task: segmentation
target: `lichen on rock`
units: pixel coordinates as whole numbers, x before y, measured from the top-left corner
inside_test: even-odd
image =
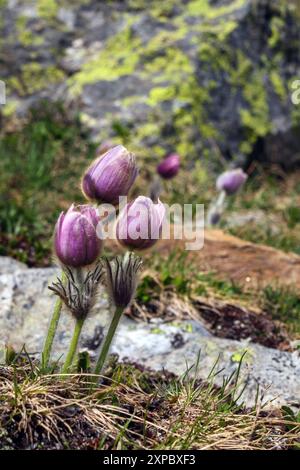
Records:
[[[224,157],[244,162],[255,157],[277,162],[280,149],[273,155],[271,141],[280,146],[280,136],[294,134],[291,130],[300,127],[299,113],[289,98],[290,82],[300,75],[300,35],[299,21],[285,0],[266,1],[240,0],[190,0],[183,3],[179,0],[151,1],[138,0],[112,1],[105,5],[96,1],[68,3],[54,0],[40,0],[24,5],[19,2],[13,8],[3,1],[0,7],[3,13],[2,28],[9,36],[1,54],[4,66],[2,79],[8,81],[8,99],[18,103],[23,112],[30,94],[30,104],[42,95],[51,99],[62,97],[68,102],[76,101],[95,138],[100,139],[110,136],[120,138],[113,124],[116,120],[130,130],[128,137],[132,148],[141,150],[145,157],[153,158],[171,150],[181,153],[194,162],[200,155],[213,161],[219,151]],[[290,137],[285,139],[283,164],[288,166],[295,141],[288,145]]]

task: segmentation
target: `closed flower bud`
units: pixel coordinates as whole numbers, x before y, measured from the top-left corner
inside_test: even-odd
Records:
[[[58,258],[64,265],[72,267],[82,267],[90,264],[96,261],[100,253],[102,242],[97,236],[96,229],[99,220],[96,209],[89,205],[76,206],[72,205],[66,213],[61,213],[56,225],[54,237],[54,244],[55,252]]]
[[[160,176],[165,179],[170,179],[177,175],[178,172],[180,167],[180,159],[179,155],[175,154],[171,154],[165,158],[157,167],[157,171]]]
[[[119,204],[119,197],[127,195],[137,176],[138,172],[134,155],[126,150],[121,144],[110,149],[94,161],[83,176],[82,185],[83,194],[89,199],[101,203]]]
[[[141,258],[137,257],[132,253],[127,252],[123,258],[119,257],[116,258],[111,261],[106,260],[106,282],[109,294],[114,305],[118,308],[125,309],[132,301],[135,295],[138,278],[138,274],[141,268],[142,262]]]
[[[147,249],[153,246],[159,238],[161,234],[162,226],[166,211],[163,203],[161,203],[159,199],[157,203],[155,203],[149,198],[142,196],[140,196],[132,202],[126,205],[119,217],[116,228],[116,232],[117,238],[121,244],[128,248],[139,250]]]
[[[225,172],[218,177],[216,185],[218,190],[223,191],[228,195],[232,195],[237,192],[247,179],[248,175],[244,173],[242,169],[238,168],[239,169],[230,170]]]

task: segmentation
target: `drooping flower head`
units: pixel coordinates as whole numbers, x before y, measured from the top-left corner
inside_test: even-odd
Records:
[[[138,172],[135,157],[132,153],[128,152],[121,144],[110,149],[105,153],[96,159],[90,166],[85,173],[82,180],[82,190],[84,194],[88,199],[103,203],[118,204],[119,197],[127,195],[137,176]]]
[[[54,246],[55,252],[58,258],[64,265],[72,267],[81,267],[89,265],[96,261],[100,253],[102,242],[97,236],[96,229],[99,219],[96,209],[94,207],[87,205],[74,206],[74,203],[66,213],[62,212],[56,224],[54,236]]]
[[[96,301],[96,296],[99,286],[105,275],[102,263],[97,262],[91,271],[88,271],[79,282],[76,276],[76,271],[72,267],[64,266],[64,280],[61,278],[57,278],[57,281],[52,283],[48,288],[61,298],[61,299],[67,308],[76,319],[85,319]]]
[[[216,184],[218,191],[224,191],[228,195],[232,195],[236,193],[245,182],[247,180],[248,176],[241,168],[237,168],[239,169],[230,170],[223,173],[218,177]]]
[[[161,203],[159,199],[155,204],[149,197],[140,196],[126,206],[121,213],[117,222],[116,231],[117,238],[121,245],[131,249],[142,250],[152,247],[160,237],[163,223],[166,211],[163,203]]]
[[[141,258],[133,254],[127,252],[124,257],[117,257],[111,261],[105,260],[106,264],[106,283],[110,297],[116,307],[124,309],[131,303],[134,297],[136,290],[139,272],[141,268],[142,262]]]
[[[157,171],[160,176],[165,179],[170,179],[177,175],[178,172],[180,167],[180,158],[178,154],[173,153],[164,158],[164,159],[157,167]]]

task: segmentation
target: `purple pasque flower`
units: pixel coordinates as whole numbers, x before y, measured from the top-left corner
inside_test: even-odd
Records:
[[[96,159],[90,166],[85,173],[82,180],[82,188],[83,192],[88,199],[103,203],[118,204],[119,197],[127,195],[138,174],[135,156],[124,147],[121,144],[110,149],[105,153]]]
[[[144,196],[140,196],[125,206],[118,219],[116,229],[116,235],[120,244],[130,249],[142,250],[152,247],[160,237],[163,223],[165,216],[166,210],[163,203],[158,199],[157,203],[153,202],[150,198]]]
[[[173,153],[164,158],[164,159],[157,167],[157,171],[160,176],[165,179],[170,179],[177,175],[178,172],[180,167],[180,158],[178,154]]]
[[[240,168],[236,169],[227,171],[221,174],[217,179],[216,186],[219,191],[225,191],[227,195],[232,195],[237,192],[240,188],[245,182],[249,176]]]
[[[75,206],[73,203],[66,213],[61,213],[56,224],[54,236],[54,246],[55,252],[58,258],[64,265],[77,268],[89,265],[96,261],[100,253],[102,245],[102,240],[97,235],[96,230],[99,219],[96,209],[89,205],[83,205]]]

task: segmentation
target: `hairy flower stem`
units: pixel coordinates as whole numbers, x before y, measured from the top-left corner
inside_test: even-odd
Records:
[[[117,307],[116,309],[111,323],[103,346],[96,365],[94,373],[95,373],[95,376],[93,380],[95,382],[97,382],[98,378],[97,376],[100,375],[102,370],[109,351],[110,346],[124,309],[121,307]]]
[[[62,372],[63,374],[68,373],[71,366],[73,362],[74,357],[76,353],[78,343],[80,335],[84,322],[85,318],[81,318],[76,320],[73,336],[70,345],[65,362],[62,368]]]
[[[45,341],[41,359],[42,369],[44,371],[46,370],[49,364],[50,357],[54,339],[60,318],[62,305],[62,301],[61,298],[58,298],[55,303],[53,314],[49,325],[47,335]],[[62,272],[62,283],[65,284],[66,282],[66,276],[64,272]]]

